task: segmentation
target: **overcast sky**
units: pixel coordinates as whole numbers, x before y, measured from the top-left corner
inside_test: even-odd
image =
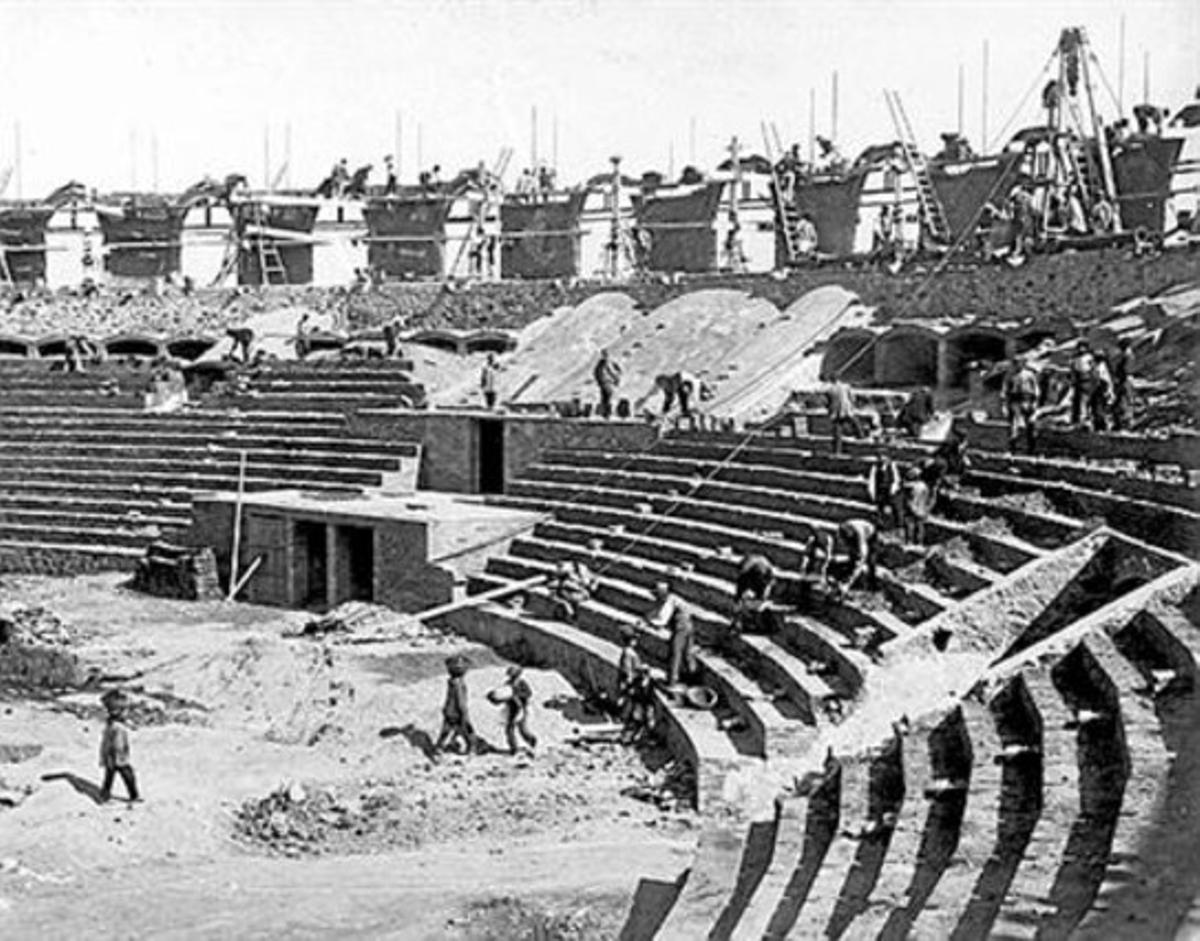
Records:
[[[560,175],[571,181],[605,169],[611,154],[622,154],[630,171],[666,167],[673,142],[677,172],[689,159],[691,118],[695,116],[697,163],[712,167],[733,133],[761,151],[760,120],[775,120],[784,138],[807,140],[810,88],[816,88],[817,133],[831,132],[831,72],[838,70],[840,142],[848,154],[892,136],[881,88],[897,87],[922,143],[932,149],[940,132],[957,126],[958,66],[966,68],[965,129],[975,143],[980,138],[982,42],[990,42],[988,136],[996,136],[1048,61],[1061,26],[1084,25],[1114,92],[1119,84],[1118,36],[1125,13],[1125,107],[1142,96],[1144,54],[1149,51],[1152,99],[1174,109],[1191,97],[1200,79],[1200,0],[1126,0],[1122,2],[863,0],[769,2],[748,0],[307,0],[0,0],[0,171],[15,158],[15,123],[20,122],[24,195],[39,195],[71,177],[102,189],[129,188],[135,170],[139,187],[150,188],[155,138],[160,188],[177,191],[204,175],[239,170],[259,186],[264,175],[264,128],[269,126],[273,167],[283,160],[285,125],[291,125],[293,183],[314,186],[336,158],[377,165],[394,146],[397,108],[403,118],[402,175],[415,176],[419,126],[423,160],[450,169],[494,157],[504,143],[515,147],[514,170],[530,162],[532,106],[538,106],[540,154],[550,157],[556,121]],[[1015,127],[1037,121],[1035,93]],[[1102,86],[1100,100],[1107,117],[1115,110]]]

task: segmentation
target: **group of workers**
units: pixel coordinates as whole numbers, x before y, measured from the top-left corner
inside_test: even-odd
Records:
[[[667,578],[653,584],[651,605],[637,621],[622,626],[616,701],[627,739],[636,740],[653,730],[655,681],[641,654],[641,647],[648,636],[665,639],[665,685],[674,694],[695,681],[701,672],[697,651],[696,613]],[[883,523],[878,524],[866,518],[848,518],[832,530],[815,532],[799,545],[800,562],[796,570],[803,580],[827,592],[837,604],[845,600],[851,590],[861,586],[870,591],[878,590],[879,535]],[[727,634],[720,642],[725,644],[744,633],[771,634],[780,631],[784,611],[772,598],[777,579],[776,568],[765,555],[750,552],[741,559],[737,570]],[[600,577],[584,557],[560,562],[548,584],[552,615],[563,622],[575,623],[600,588]],[[587,559],[594,561],[600,556],[600,540],[589,543]],[[836,567],[841,577],[835,578],[830,572]]]
[[[1075,427],[1092,431],[1125,430],[1130,424],[1131,378],[1135,367],[1131,341],[1122,337],[1114,354],[1096,350],[1084,339],[1077,343],[1069,364],[1070,424]],[[1050,383],[1033,366],[1028,357],[1021,355],[1013,358],[1003,384],[1001,398],[1003,412],[1008,422],[1009,450],[1023,448],[1030,454],[1037,452],[1036,427],[1039,411],[1054,404],[1050,400]]]

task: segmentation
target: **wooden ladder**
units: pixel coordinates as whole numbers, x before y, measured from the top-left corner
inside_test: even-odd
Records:
[[[489,180],[482,181],[482,196],[473,214],[468,232],[460,244],[448,277],[456,277],[462,264],[463,259],[471,247],[485,238],[486,223],[491,209],[495,205],[492,193],[488,185],[491,179],[498,182],[506,171],[513,153],[512,147],[503,147],[491,171]]]
[[[265,227],[264,206],[260,201],[254,205],[255,224],[259,227],[256,244],[260,271],[260,283],[265,286],[289,283],[288,271],[283,261],[282,256],[274,239],[267,236],[264,232]]]
[[[934,240],[947,245],[951,240],[951,232],[944,210],[933,186],[926,159],[917,146],[913,130],[903,106],[898,92],[885,90],[884,95],[900,142],[906,165],[916,184],[919,208],[924,225]]]
[[[790,263],[798,261],[801,254],[800,249],[799,230],[800,214],[793,201],[786,198],[783,189],[777,167],[778,161],[783,158],[777,130],[773,124],[768,127],[767,122],[761,122],[761,129],[767,158],[771,167],[772,182],[771,186],[776,218],[782,233],[786,259]]]

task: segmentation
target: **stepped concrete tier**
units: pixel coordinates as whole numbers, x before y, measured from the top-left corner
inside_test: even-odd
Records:
[[[773,938],[796,937],[1168,937],[1186,922],[1200,892],[1200,871],[1188,846],[1199,834],[1190,806],[1196,787],[1194,763],[1180,746],[1195,737],[1187,728],[1200,705],[1195,685],[1200,662],[1200,565],[1102,529],[1037,560],[885,647],[856,706],[841,725],[824,730],[772,812],[735,820],[719,815],[702,833],[693,867],[656,937]]]
[[[74,375],[22,372],[19,380],[0,370],[0,432],[6,444],[0,451],[0,569],[61,572],[130,567],[152,540],[178,538],[188,526],[192,498],[201,491],[235,491],[240,484],[248,492],[285,488],[334,493],[382,486],[410,491],[415,487],[421,446],[408,442],[375,440],[351,435],[345,412],[357,398],[353,392],[338,391],[336,409],[321,394],[290,397],[283,391],[261,399],[248,395],[240,408],[192,408],[166,415],[144,412],[140,392],[103,393],[117,373]],[[116,382],[137,388],[145,375],[125,372]]]

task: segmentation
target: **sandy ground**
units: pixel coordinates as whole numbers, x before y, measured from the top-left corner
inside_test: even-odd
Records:
[[[0,937],[511,937],[546,929],[550,938],[615,937],[640,879],[673,882],[689,862],[698,823],[688,810],[657,806],[620,793],[649,779],[666,758],[658,752],[636,753],[587,735],[599,722],[557,674],[527,670],[536,698],[531,725],[541,740],[533,758],[494,753],[430,762],[424,751],[438,727],[445,680],[442,658],[461,649],[475,665],[468,677],[474,721],[487,742],[503,746],[502,714],[483,695],[502,682],[505,664],[487,650],[433,634],[388,644],[333,644],[281,636],[306,620],[299,614],[243,605],[173,602],[132,595],[112,575],[65,579],[7,577],[0,588],[0,603],[46,605],[68,624],[85,667],[122,680],[134,697],[133,762],[146,800],[96,803],[97,751],[102,721],[96,691],[37,698],[0,689],[0,794],[17,795],[17,807],[0,807]],[[338,809],[307,841],[260,839],[238,832],[239,811],[288,788]]]

